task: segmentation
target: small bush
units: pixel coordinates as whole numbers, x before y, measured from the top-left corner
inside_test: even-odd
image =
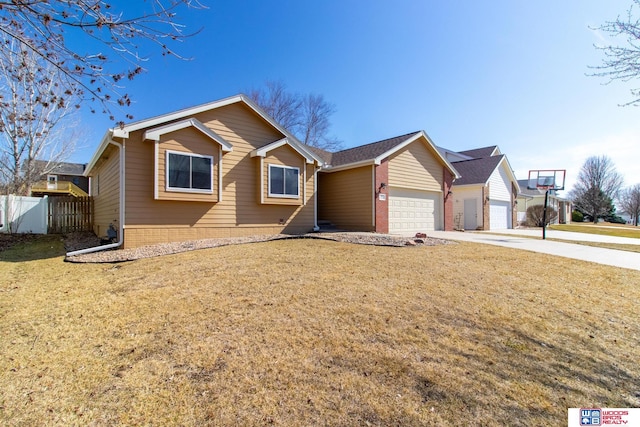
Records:
[[[527,216],[527,225],[533,227],[542,227],[543,225],[544,205],[535,205],[529,207],[526,212]],[[547,207],[547,211],[546,226],[552,222],[557,218],[558,214],[556,210],[551,207]]]
[[[584,216],[580,211],[574,210],[572,213],[572,222],[583,222],[584,220]]]
[[[624,224],[627,222],[622,218],[619,216],[615,215],[611,215],[611,216],[605,218],[606,221],[611,223]]]

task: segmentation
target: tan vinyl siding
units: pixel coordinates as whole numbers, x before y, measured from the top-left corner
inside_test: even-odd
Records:
[[[158,157],[157,190],[159,200],[172,200],[191,201],[214,202],[218,201],[218,179],[219,157],[220,144],[206,137],[200,132],[193,128],[186,128],[163,136],[157,144],[157,153]],[[167,151],[189,154],[195,154],[213,157],[213,176],[212,193],[183,192],[172,190],[167,190],[166,175],[167,155]],[[145,143],[155,144],[155,142],[149,141],[145,141]]]
[[[391,157],[389,161],[389,185],[391,186],[422,190],[435,191],[442,191],[443,179],[443,165],[432,150],[422,139],[418,139]]]
[[[295,150],[288,146],[283,146],[269,152],[262,162],[262,179],[263,183],[261,203],[270,204],[297,205],[303,204],[304,190],[302,185],[304,178],[304,169],[306,162]],[[285,166],[297,168],[299,172],[299,194],[297,198],[281,197],[269,197],[269,165]]]
[[[94,231],[98,237],[106,237],[108,227],[112,222],[116,229],[119,229],[120,210],[119,209],[120,185],[120,166],[119,151],[117,147],[110,145],[105,151],[100,162],[93,170],[91,184],[91,189],[94,200]]]
[[[126,216],[125,247],[134,247],[147,244],[203,238],[241,236],[254,234],[295,233],[310,231],[314,227],[313,177],[314,165],[306,165],[306,192],[301,191],[301,201],[295,205],[261,205],[259,198],[260,179],[258,167],[259,159],[249,157],[252,150],[281,139],[284,136],[245,106],[234,104],[196,115],[195,117],[231,144],[234,149],[222,155],[222,201],[213,203],[209,201],[154,200],[154,153],[155,141],[142,141],[145,129],[131,133],[126,142]],[[218,164],[217,144],[202,134],[202,147],[215,147],[214,156]],[[166,134],[162,144],[178,139],[176,135],[184,133],[183,131]],[[184,134],[196,138],[200,132],[187,128]],[[303,178],[303,158],[298,155],[297,163],[301,169],[300,174]],[[215,189],[217,190],[218,171],[214,170]],[[197,144],[193,139],[191,147],[195,152]],[[159,158],[159,166],[164,167],[164,159]],[[302,194],[306,194],[306,203],[302,204]]]
[[[329,221],[338,228],[357,231],[373,231],[375,227],[373,221],[373,166],[366,166],[332,173],[319,173],[319,179],[318,190],[319,194],[318,219]]]

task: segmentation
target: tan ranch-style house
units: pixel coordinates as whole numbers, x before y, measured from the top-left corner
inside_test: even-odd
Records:
[[[130,248],[159,243],[263,234],[299,234],[318,230],[319,218],[342,229],[386,233],[406,233],[453,229],[453,208],[450,190],[453,180],[459,176],[452,164],[441,155],[425,132],[418,132],[331,154],[302,144],[243,94],[232,97],[125,125],[107,131],[85,171],[85,176],[91,177],[90,192],[94,199],[94,232],[101,237],[115,230],[117,237],[111,247]]]

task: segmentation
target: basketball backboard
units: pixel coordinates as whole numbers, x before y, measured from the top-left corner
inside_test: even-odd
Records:
[[[530,170],[528,180],[528,189],[551,190],[564,190],[566,170]]]

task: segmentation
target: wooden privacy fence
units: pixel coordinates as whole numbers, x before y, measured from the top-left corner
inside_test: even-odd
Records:
[[[83,231],[93,231],[93,197],[49,197],[49,204],[48,233],[65,233]]]

